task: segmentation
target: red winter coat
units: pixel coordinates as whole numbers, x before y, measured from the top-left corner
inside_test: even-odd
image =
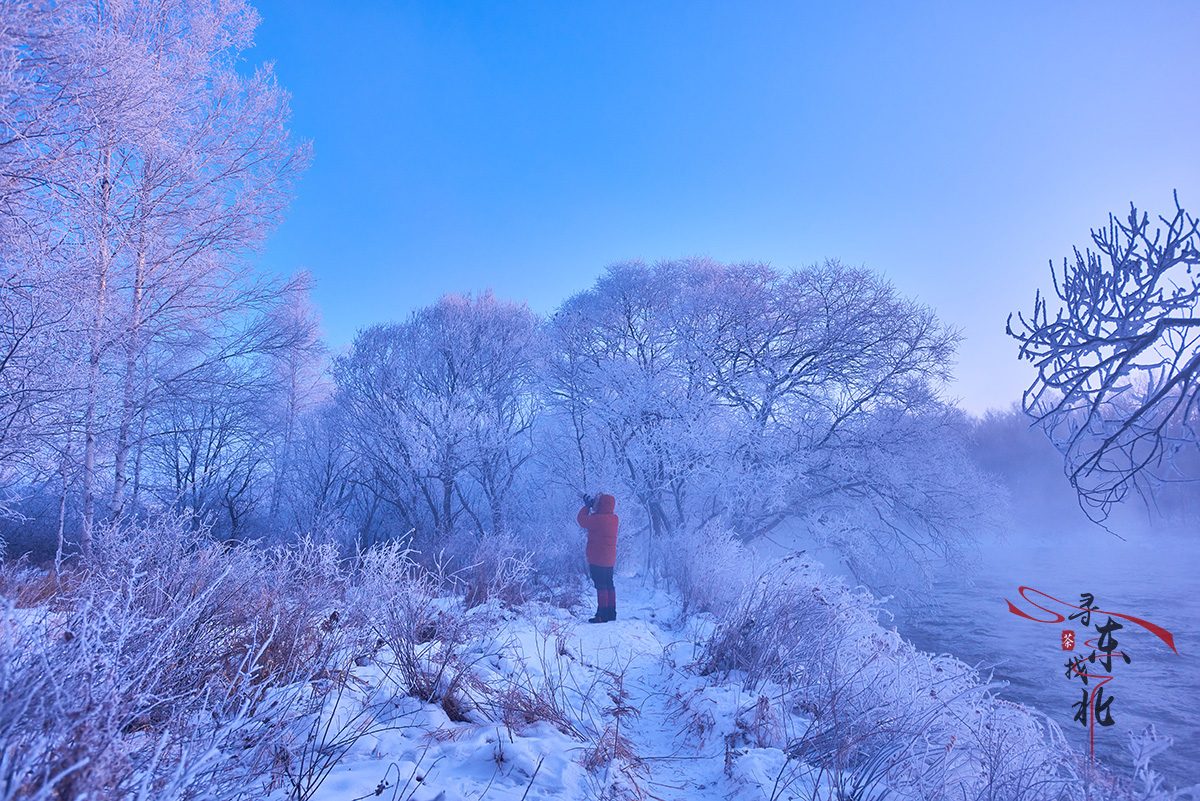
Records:
[[[613,513],[615,506],[615,499],[612,495],[602,494],[595,499],[595,512],[591,512],[587,506],[582,507],[577,517],[578,525],[588,530],[586,552],[587,561],[595,566],[610,567],[615,566],[616,546],[619,518]]]

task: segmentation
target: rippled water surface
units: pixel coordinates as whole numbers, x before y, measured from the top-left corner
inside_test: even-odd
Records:
[[[984,546],[981,570],[974,573],[942,576],[935,585],[936,611],[897,615],[896,626],[922,650],[952,654],[971,665],[994,666],[994,679],[1009,682],[1000,695],[1039,708],[1059,724],[1073,745],[1086,752],[1088,729],[1073,720],[1073,704],[1080,700],[1082,684],[1065,676],[1066,653],[1060,647],[1061,630],[1078,624],[1039,624],[1009,613],[1006,598],[1034,614],[1046,616],[1020,599],[1017,587],[1024,585],[1076,604],[1082,591],[1094,594],[1098,608],[1143,618],[1172,632],[1178,655],[1150,633],[1130,623],[1115,633],[1121,649],[1131,656],[1131,664],[1113,660],[1113,680],[1104,687],[1114,699],[1109,709],[1115,725],[1095,730],[1096,756],[1125,769],[1129,766],[1128,733],[1154,723],[1158,732],[1173,737],[1174,747],[1151,763],[1176,787],[1200,783],[1200,580],[1200,531],[1195,536],[1154,537],[1146,535],[1124,542],[1097,529],[1033,543],[1012,541]],[[1092,638],[1095,625],[1106,620],[1092,616]],[[1078,643],[1076,653],[1091,653]]]

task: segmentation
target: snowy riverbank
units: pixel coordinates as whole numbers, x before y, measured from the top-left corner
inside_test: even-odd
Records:
[[[580,583],[519,593],[516,587],[444,585],[394,546],[346,562],[324,547],[229,550],[149,531],[105,544],[91,574],[74,576],[38,607],[19,609],[0,630],[0,742],[2,799],[34,797],[196,799],[272,799],[442,801],[477,799],[810,799],[859,798],[1165,799],[1149,773],[1123,779],[1092,767],[1064,743],[1058,726],[1038,712],[1002,699],[959,659],[922,653],[877,622],[877,601],[797,555],[775,564],[718,613],[686,613],[681,599],[633,575],[618,576],[618,621],[587,625],[592,595]],[[46,581],[6,574],[7,598],[28,599]]]

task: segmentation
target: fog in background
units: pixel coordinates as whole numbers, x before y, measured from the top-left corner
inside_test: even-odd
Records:
[[[1128,764],[1128,730],[1141,731],[1148,723],[1175,739],[1174,747],[1157,760],[1159,769],[1180,786],[1200,782],[1200,724],[1193,702],[1200,690],[1200,673],[1194,666],[1200,644],[1200,602],[1196,567],[1200,562],[1200,545],[1195,536],[1200,487],[1185,484],[1166,488],[1155,504],[1136,497],[1117,507],[1105,528],[1088,520],[1062,471],[1061,458],[1045,437],[1016,409],[989,413],[974,423],[973,454],[980,465],[1002,481],[1011,494],[1010,518],[1003,531],[981,537],[974,564],[939,569],[926,596],[918,593],[914,604],[892,603],[897,628],[921,649],[952,654],[1009,685],[1000,695],[1013,701],[1033,705],[1062,727],[1074,748],[1087,751],[1087,729],[1072,720],[1081,684],[1065,677],[1066,658],[1058,640],[1064,625],[1034,623],[1009,613],[1006,599],[1029,613],[1044,615],[1019,597],[1018,588],[1025,585],[1075,605],[1081,593],[1093,593],[1100,609],[1132,615],[1162,626],[1173,634],[1178,655],[1153,635],[1129,623],[1115,635],[1132,660],[1129,665],[1114,660],[1111,711],[1115,725],[1096,729],[1096,752],[1118,764]]]

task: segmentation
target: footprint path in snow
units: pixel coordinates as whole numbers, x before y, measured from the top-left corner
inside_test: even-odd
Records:
[[[356,677],[390,700],[392,725],[361,736],[310,797],[315,801],[363,801],[372,797],[400,801],[523,801],[645,798],[663,801],[745,801],[772,797],[771,779],[783,763],[782,750],[767,748],[735,750],[727,775],[726,735],[737,732],[737,717],[755,702],[736,682],[716,684],[685,669],[695,658],[691,636],[668,622],[679,618],[677,602],[661,591],[638,586],[637,579],[626,579],[621,594],[620,620],[594,625],[562,609],[535,605],[518,610],[502,610],[491,637],[477,644],[478,668],[502,684],[504,675],[531,691],[554,687],[554,697],[582,736],[566,735],[552,724],[553,715],[522,725],[452,722],[439,705],[424,703],[391,690],[381,665],[355,670]],[[612,744],[611,734],[619,734],[630,751],[625,758],[596,760],[597,742]],[[289,797],[278,786],[271,798]]]
[[[731,684],[714,687],[685,669],[695,658],[693,639],[664,621],[675,616],[675,602],[661,592],[637,587],[626,589],[620,619],[606,624],[577,626],[573,631],[581,663],[602,672],[607,679],[609,725],[619,716],[620,733],[628,739],[637,760],[623,765],[645,796],[664,800],[730,797],[730,777],[726,775],[726,744],[717,720],[723,714],[728,724],[736,718],[738,711],[756,700],[742,692],[740,685]],[[684,699],[701,686],[706,689],[709,718],[706,726],[702,701],[700,710],[691,709]],[[753,776],[734,784],[755,784],[750,797],[764,797]],[[610,785],[615,777],[601,775],[601,786]],[[619,707],[635,710],[622,716],[611,711]],[[625,691],[618,705],[619,688]]]

